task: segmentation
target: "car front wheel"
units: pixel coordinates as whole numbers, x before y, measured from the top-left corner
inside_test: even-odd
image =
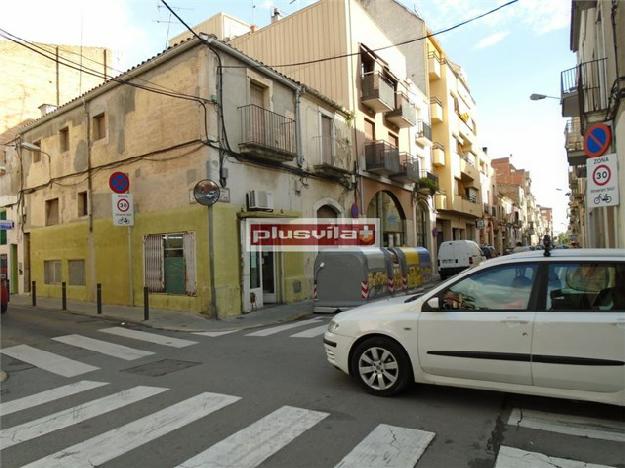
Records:
[[[357,346],[352,355],[351,366],[352,374],[367,391],[378,396],[390,396],[401,392],[412,380],[412,372],[409,359],[402,347],[393,340],[382,337],[374,337],[364,341]]]

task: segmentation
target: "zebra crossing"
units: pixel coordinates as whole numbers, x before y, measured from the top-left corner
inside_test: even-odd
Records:
[[[176,431],[197,422],[208,428],[215,424],[211,417],[219,413],[227,419],[230,409],[247,402],[240,396],[206,391],[181,400],[130,421],[115,422],[113,427],[59,450],[55,449],[35,460],[26,460],[25,467],[86,467],[97,466],[119,458],[122,463],[124,455],[158,439],[165,445],[176,443]],[[319,424],[331,416],[329,412],[286,405],[281,406],[219,440],[191,453],[177,453],[173,465],[179,468],[219,467],[244,468],[255,468],[282,451],[294,450],[289,445],[298,438],[305,438],[307,444],[320,434],[335,439],[335,435]],[[25,448],[22,456],[29,454],[28,444],[36,444],[38,438],[59,431],[66,430],[98,416],[152,399],[158,399],[172,390],[162,387],[137,386],[122,390],[116,388],[106,395],[29,421],[0,430],[0,456],[15,447]],[[361,441],[352,446],[342,447],[334,468],[353,468],[414,467],[428,450],[435,450],[431,443],[438,437],[444,440],[445,436],[420,427],[402,427],[374,423]],[[609,466],[555,457],[548,454],[528,451],[502,444],[496,457],[495,468],[549,468],[556,466],[567,468],[614,468]],[[0,412],[2,416],[48,405],[71,394],[80,396],[84,392],[108,386],[107,382],[82,381],[0,403]],[[582,426],[583,418],[566,417],[567,427],[574,424],[579,431],[597,429],[605,431],[603,440],[621,440],[614,436],[623,432],[624,427],[614,422],[597,419],[586,422],[588,427]],[[560,422],[563,415],[531,411],[531,419],[543,421],[541,428],[573,437]]]
[[[60,354],[45,350],[29,345],[23,344],[0,349],[0,353],[54,374],[69,378],[80,376],[98,370],[99,367],[66,357]],[[288,332],[288,337],[302,339],[319,337],[324,334],[327,328],[327,319],[315,317],[316,318],[303,320],[267,327],[252,331],[247,330],[233,330],[197,332],[192,335],[214,338],[238,333],[253,339],[269,337]],[[51,338],[51,340],[72,347],[90,351],[125,361],[131,361],[155,355],[155,351],[150,351],[111,342],[103,339],[84,336],[77,334],[71,334]],[[199,341],[173,337],[158,333],[144,331],[121,327],[111,327],[97,330],[105,336],[114,336],[135,343],[147,343],[171,349],[180,349],[196,345]],[[301,331],[295,330],[303,327],[307,328]]]

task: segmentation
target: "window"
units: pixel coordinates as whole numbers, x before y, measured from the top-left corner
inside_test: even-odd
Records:
[[[537,268],[536,264],[518,264],[514,265],[507,265],[491,268],[466,277],[441,294],[441,307],[446,310],[483,311],[500,311],[511,310],[522,311],[527,309]]]
[[[44,284],[57,284],[61,283],[61,260],[45,260],[44,263]]]
[[[399,148],[399,137],[396,135],[390,132],[388,134],[388,139],[389,143],[395,147],[395,148]]]
[[[85,285],[85,260],[69,260],[68,263],[69,281],[69,285]]]
[[[87,193],[88,192],[84,191],[78,193],[77,201],[78,209],[78,216],[80,217],[87,216],[88,214],[88,198]]]
[[[263,108],[265,107],[265,103],[264,99],[265,95],[265,90],[266,88],[251,81],[250,86],[250,103],[259,107]]]
[[[32,151],[32,159],[33,163],[37,163],[41,161],[41,152],[40,150],[38,151]],[[33,145],[39,147],[37,148],[41,149],[41,140],[39,140],[34,142],[33,141]]]
[[[167,234],[156,234],[146,236],[144,240],[144,254],[145,284],[151,292],[161,292],[171,294],[195,294],[196,289],[195,280],[195,249],[193,233],[171,233]]]
[[[1,230],[0,231],[0,245],[6,245],[7,243],[7,232],[5,229]],[[0,220],[6,220],[6,211],[2,210],[4,211],[0,211]]]
[[[58,197],[53,199],[47,200],[45,202],[45,224],[46,226],[58,224],[59,222],[59,201]]]
[[[101,112],[101,114],[94,116],[92,122],[92,127],[93,125],[92,131],[94,140],[98,140],[106,137],[106,123],[105,114]]]
[[[64,127],[66,128],[62,128],[59,132],[59,149],[61,153],[65,152],[69,150],[69,127]]]
[[[625,264],[595,263],[553,263],[549,265],[546,304],[546,311],[602,311],[625,310]]]

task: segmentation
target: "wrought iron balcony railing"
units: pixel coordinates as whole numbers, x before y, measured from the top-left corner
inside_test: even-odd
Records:
[[[293,159],[296,153],[295,120],[268,110],[253,104],[239,107],[241,117],[242,133],[241,141],[239,145],[241,152],[254,154],[268,159],[287,160]]]

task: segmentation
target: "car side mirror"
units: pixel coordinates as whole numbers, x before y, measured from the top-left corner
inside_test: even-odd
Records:
[[[440,308],[440,301],[438,297],[431,297],[426,303],[431,310],[439,310]]]

